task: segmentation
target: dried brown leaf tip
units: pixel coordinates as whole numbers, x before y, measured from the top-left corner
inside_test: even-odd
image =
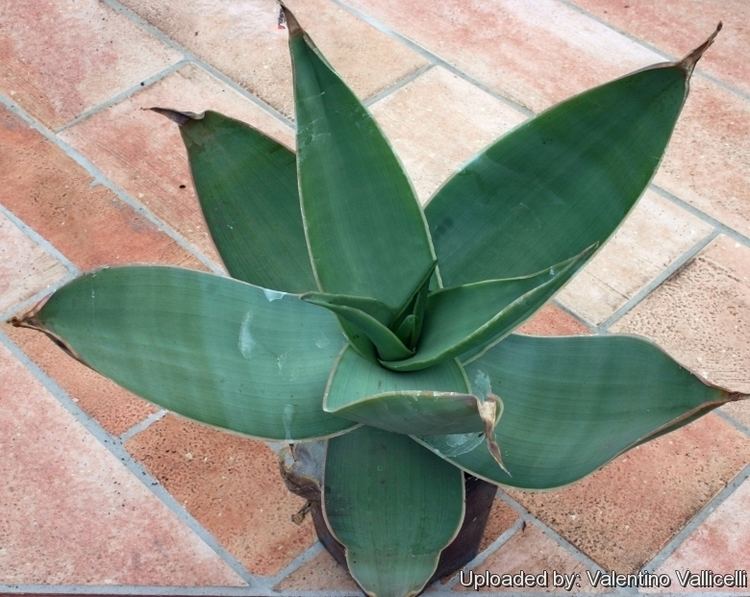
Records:
[[[204,115],[203,113],[199,114],[191,112],[183,112],[167,108],[156,107],[146,108],[146,109],[161,114],[181,126],[192,120],[198,120],[202,119]]]
[[[41,323],[37,318],[38,314],[47,302],[51,295],[45,297],[38,302],[29,310],[19,316],[15,316],[6,321],[15,327],[27,328],[44,331]]]
[[[714,31],[705,42],[693,50],[676,64],[687,73],[688,77],[691,76],[696,65],[705,52],[712,44],[723,27],[723,23],[720,21]]]
[[[44,334],[55,344],[70,356],[88,367],[89,365],[83,361],[79,355],[61,338],[50,330],[46,328],[43,322],[38,316],[39,313],[51,296],[51,295],[44,298],[28,311],[18,316],[14,316],[6,322],[15,327],[34,330]]]
[[[279,23],[285,23],[290,37],[301,35],[303,30],[294,15],[283,2],[279,1],[281,12],[279,20]]]
[[[484,431],[488,450],[490,454],[499,466],[508,476],[512,476],[510,472],[506,467],[503,461],[501,450],[495,436],[495,428],[502,410],[502,403],[499,397],[489,392],[484,401],[478,400],[477,406],[481,418],[484,424]]]

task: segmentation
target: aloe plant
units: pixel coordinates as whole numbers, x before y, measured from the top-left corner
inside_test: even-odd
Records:
[[[702,381],[647,340],[625,336],[537,337],[513,333],[583,266],[623,220],[655,172],[686,97],[691,71],[716,34],[680,62],[655,65],[580,94],[532,119],[486,148],[441,187],[423,211],[401,166],[374,120],[287,10],[297,123],[297,154],[252,127],[215,112],[197,114],[154,108],[179,123],[203,212],[216,246],[232,278],[170,267],[120,267],[90,272],[60,288],[42,305],[13,323],[43,331],[75,358],[150,401],[192,419],[249,436],[291,442],[326,439],[323,506],[328,527],[345,548],[350,572],[370,595],[413,595],[422,590],[435,570],[440,553],[454,539],[464,516],[464,473],[501,485],[533,489],[555,488],[579,480],[632,447],[685,424],[739,395]]]

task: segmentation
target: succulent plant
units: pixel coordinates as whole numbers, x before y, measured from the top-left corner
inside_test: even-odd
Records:
[[[296,110],[296,153],[252,127],[215,112],[196,114],[154,108],[179,123],[200,202],[214,242],[232,278],[178,268],[141,266],[106,268],[83,275],[56,291],[44,304],[13,322],[43,331],[72,356],[148,400],[197,421],[253,437],[291,442],[326,438],[323,498],[326,523],[345,548],[350,572],[366,592],[383,596],[419,593],[434,572],[440,552],[454,539],[464,516],[464,472],[497,484],[532,489],[554,488],[580,479],[629,449],[681,426],[739,395],[704,382],[645,339],[623,336],[538,337],[513,333],[592,257],[632,208],[656,170],[685,99],[692,70],[714,36],[681,61],[649,67],[576,96],[535,117],[486,148],[442,186],[423,211],[403,169],[374,120],[287,11]]]

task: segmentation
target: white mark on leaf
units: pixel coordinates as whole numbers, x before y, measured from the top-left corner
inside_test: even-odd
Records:
[[[294,404],[289,403],[283,408],[282,422],[284,429],[285,435],[285,439],[289,440],[293,439],[292,430],[292,424],[295,412],[295,408]]]
[[[484,442],[484,433],[463,433],[461,434],[449,434],[441,436],[436,436],[430,443],[444,455],[450,457],[454,457],[471,451]]]
[[[255,341],[252,335],[251,327],[252,323],[252,313],[248,310],[242,321],[239,332],[238,343],[238,349],[244,358],[249,359],[251,356],[252,351],[255,345]]]
[[[271,302],[282,299],[287,293],[280,291],[273,290],[269,289],[263,289],[263,293],[268,301]]]
[[[486,400],[487,396],[492,393],[491,386],[491,381],[488,374],[482,370],[477,370],[477,371],[473,379],[473,389],[478,398],[483,401]]]

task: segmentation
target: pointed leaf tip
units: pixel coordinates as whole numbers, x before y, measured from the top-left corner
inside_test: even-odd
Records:
[[[46,296],[36,303],[32,308],[18,316],[13,316],[5,322],[8,323],[15,327],[34,329],[42,331],[42,322],[37,318],[38,314],[52,295],[51,294]]]
[[[723,29],[723,23],[720,21],[717,25],[714,31],[705,42],[693,50],[676,64],[685,71],[690,78],[697,63],[708,48],[712,45],[718,34]]]
[[[302,34],[303,30],[296,18],[289,8],[284,3],[279,0],[281,15],[291,37],[297,36]]]
[[[13,316],[5,322],[17,328],[24,328],[40,332],[46,336],[69,356],[88,367],[90,367],[69,344],[59,336],[50,330],[39,316],[41,310],[53,295],[51,294],[38,301],[30,310],[23,313],[19,316]]]
[[[204,113],[199,114],[191,112],[183,112],[167,108],[156,107],[147,108],[145,109],[161,114],[181,126],[192,120],[199,120],[204,117]]]

